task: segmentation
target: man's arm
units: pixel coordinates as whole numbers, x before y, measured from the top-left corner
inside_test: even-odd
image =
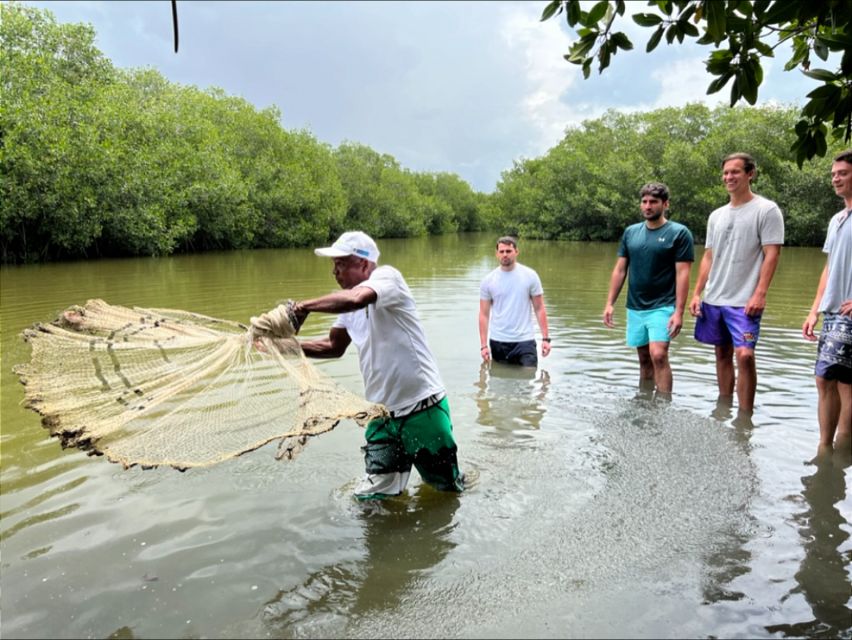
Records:
[[[320,297],[294,303],[294,311],[302,321],[311,312],[336,313],[344,313],[363,308],[377,300],[377,293],[368,286],[357,286],[352,288],[334,292]]]
[[[483,360],[490,360],[490,350],[488,346],[488,332],[491,308],[492,304],[490,300],[480,299],[479,324],[479,331],[481,348],[480,353]]]
[[[689,307],[691,315],[696,316],[700,316],[700,311],[701,295],[707,283],[713,260],[712,253],[712,249],[706,247],[703,256],[699,266],[699,271],[693,296]]]
[[[816,294],[809,312],[802,327],[802,333],[804,338],[811,341],[817,340],[814,330],[818,321],[818,310],[827,284],[829,271],[827,262],[821,275],[818,285]]]
[[[668,329],[670,337],[674,338],[680,333],[683,323],[683,318],[689,286],[689,279],[692,262],[676,262],[675,266],[676,272],[676,299],[675,310],[668,322]]]
[[[760,270],[758,283],[752,295],[746,304],[744,310],[747,316],[756,316],[761,314],[765,308],[766,304],[766,296],[780,257],[781,245],[775,244],[773,245],[764,245],[763,248],[764,259]]]
[[[333,327],[329,330],[329,334],[326,338],[313,340],[305,340],[300,342],[301,347],[306,356],[314,358],[336,358],[342,356],[351,342],[351,338],[345,328]]]
[[[618,257],[611,275],[609,290],[603,316],[603,321],[606,326],[610,328],[614,327],[613,317],[614,305],[619,295],[627,276],[628,261],[626,257]]]
[[[377,300],[377,293],[369,287],[363,286],[357,286],[353,288],[331,293],[321,297],[294,303],[294,309],[301,326],[310,312],[337,313],[345,313],[363,308]],[[344,328],[332,327],[327,338],[322,339],[302,341],[300,344],[306,356],[317,358],[334,358],[342,356],[352,339]]]
[[[542,356],[545,357],[550,353],[551,347],[547,315],[542,293],[531,297],[533,308],[543,337],[542,344]]]

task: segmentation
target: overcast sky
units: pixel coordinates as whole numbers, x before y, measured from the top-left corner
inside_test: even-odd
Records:
[[[479,191],[492,192],[503,171],[511,168],[513,161],[542,155],[562,138],[565,128],[602,115],[607,109],[646,110],[703,101],[712,106],[729,96],[729,88],[711,97],[704,94],[710,78],[703,68],[708,48],[661,45],[650,55],[643,52],[650,31],[633,26],[628,31],[636,49],[616,55],[606,73],[583,80],[580,68],[563,60],[573,37],[562,17],[538,22],[546,1],[269,2],[180,0],[178,4],[180,47],[174,54],[171,9],[169,0],[26,2],[52,11],[60,22],[90,22],[97,32],[97,46],[117,67],[153,67],[171,81],[203,88],[218,87],[261,108],[277,104],[285,129],[307,129],[319,140],[335,146],[351,140],[396,157],[403,167],[418,171],[448,171],[458,174]],[[802,104],[805,93],[819,85],[796,72],[782,71],[790,52],[782,48],[779,57],[767,65],[759,103]]]

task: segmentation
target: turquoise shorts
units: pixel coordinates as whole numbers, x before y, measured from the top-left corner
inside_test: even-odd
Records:
[[[675,310],[674,306],[665,306],[648,310],[639,310],[627,309],[627,320],[626,341],[628,346],[637,348],[645,346],[652,342],[670,342],[670,337],[668,327],[668,323]]]

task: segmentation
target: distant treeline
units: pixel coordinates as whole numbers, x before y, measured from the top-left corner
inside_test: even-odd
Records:
[[[825,157],[798,168],[790,148],[796,137],[792,132],[800,112],[793,107],[734,108],[720,106],[712,110],[697,103],[681,108],[666,108],[644,113],[626,114],[610,111],[603,117],[567,131],[562,141],[541,157],[517,162],[511,170],[504,172],[495,194],[491,195],[489,225],[513,229],[522,236],[550,239],[616,241],[626,225],[639,221],[639,190],[645,182],[663,181],[671,191],[670,217],[688,226],[699,240],[703,240],[708,214],[729,200],[721,181],[721,160],[730,153],[744,151],[754,155],[758,168],[752,191],[779,203],[785,217],[786,245],[822,245],[829,217],[844,206],[830,185],[831,159],[844,148],[836,142]]]
[[[821,244],[828,216],[839,207],[828,184],[829,159],[798,169],[789,150],[796,113],[794,108],[715,110],[696,105],[632,115],[614,113],[568,130],[563,140],[541,158],[520,161],[503,175],[494,194],[479,194],[455,174],[411,172],[390,156],[354,142],[332,148],[304,130],[284,130],[277,107],[259,110],[241,98],[169,82],[154,70],[117,70],[94,45],[95,33],[90,25],[57,23],[51,12],[4,1],[0,7],[0,82],[3,90],[0,114],[0,260],[9,263],[89,257],[155,255],[221,249],[304,246],[324,242],[347,229],[362,229],[377,237],[401,237],[488,229],[530,237],[577,240],[617,240],[624,226],[638,219],[638,188],[649,180],[664,180],[672,188],[672,215],[702,237],[709,212],[726,200],[717,163],[728,152],[747,149],[757,157],[761,173],[754,190],[779,202],[786,216],[790,244]]]

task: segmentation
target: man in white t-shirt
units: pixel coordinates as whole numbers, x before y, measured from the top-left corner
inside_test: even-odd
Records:
[[[537,352],[532,315],[534,311],[542,334],[542,356],[546,357],[550,352],[551,344],[541,282],[537,273],[532,269],[517,262],[518,250],[516,240],[508,235],[497,239],[496,253],[500,266],[488,274],[481,283],[480,296],[479,328],[482,360],[491,360],[533,368],[537,366]]]
[[[356,344],[367,400],[385,405],[390,415],[373,420],[367,425],[364,445],[366,476],[354,492],[358,499],[382,498],[400,494],[406,488],[412,463],[426,483],[441,491],[462,492],[465,479],[459,470],[446,392],[434,357],[427,343],[411,292],[399,271],[389,265],[377,266],[380,253],[373,239],[359,230],[345,233],[330,247],[316,249],[315,254],[333,259],[333,274],[342,290],[317,298],[294,303],[293,308],[299,327],[310,312],[340,313],[325,339],[301,341],[301,347],[308,357],[333,358],[342,356],[351,342]]]
[[[784,224],[782,214],[777,204],[752,192],[751,183],[756,174],[756,163],[748,153],[733,153],[722,161],[722,178],[730,198],[729,203],[713,211],[708,220],[704,251],[690,307],[691,315],[696,316],[695,337],[697,341],[715,346],[717,380],[720,398],[733,397],[735,387],[740,413],[749,416],[753,410],[757,379],[755,349],[759,334],[761,317],[766,305],[766,296],[777,265],[784,240]]]
[[[802,332],[806,339],[816,341],[815,329],[821,312],[823,315],[822,330],[819,335],[817,358],[814,371],[818,393],[818,405],[817,410],[820,433],[818,455],[824,455],[835,450],[848,456],[852,439],[852,149],[836,155],[831,170],[832,184],[837,195],[844,199],[844,208],[830,219],[823,250],[827,258],[810,311],[803,325]]]

